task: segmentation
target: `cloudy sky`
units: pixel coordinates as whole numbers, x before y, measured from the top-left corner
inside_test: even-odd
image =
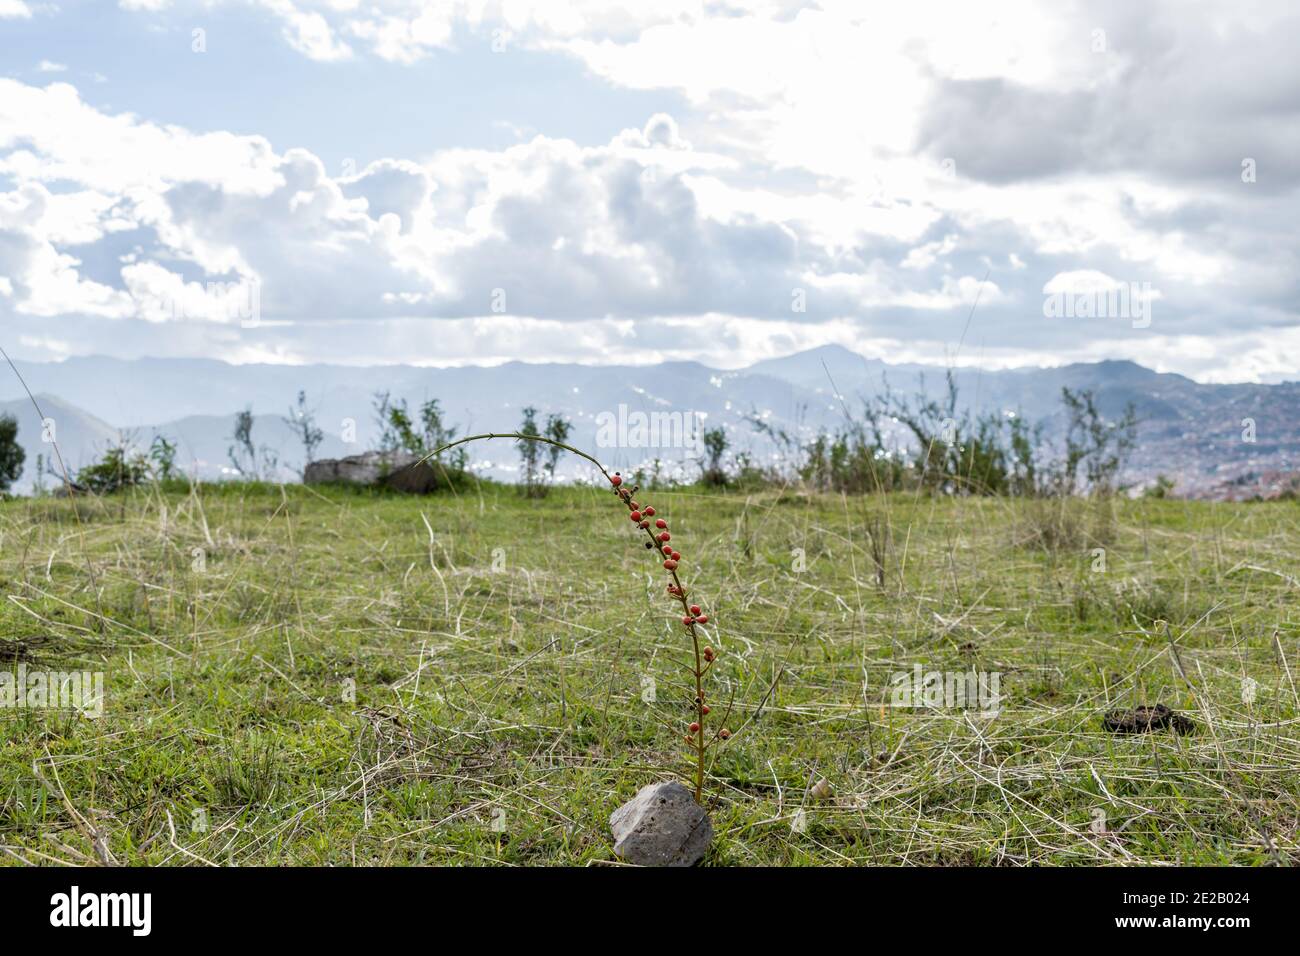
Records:
[[[220,357],[231,361],[458,364],[521,360],[641,363],[688,357],[726,368],[831,342],[889,360],[1008,366],[1123,357],[1211,382],[1299,379],[1300,9],[1290,3],[1039,3],[531,2],[330,0],[0,0],[0,342],[13,356],[39,360],[86,354]],[[1065,315],[1044,306],[1056,295],[1111,304],[1133,293],[1121,314]]]

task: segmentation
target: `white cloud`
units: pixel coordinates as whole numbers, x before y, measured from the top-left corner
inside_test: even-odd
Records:
[[[952,233],[940,239],[911,248],[901,264],[903,268],[912,269],[927,269],[939,259],[950,254],[958,246],[958,237]]]
[[[32,16],[30,7],[22,0],[0,0],[0,19],[28,19]]]
[[[181,128],[147,123],[128,113],[105,114],[84,103],[73,86],[58,82],[42,89],[0,77],[0,171],[18,178],[39,181],[65,179],[104,191],[123,193],[137,186],[156,190],[167,182],[194,181],[220,185],[228,191],[266,194],[277,185],[270,144],[260,137],[220,133],[194,134]]]
[[[449,47],[452,38],[454,19],[451,5],[427,9],[412,19],[388,16],[355,20],[347,27],[353,35],[368,42],[375,54],[386,60],[408,64],[421,59],[432,50]]]
[[[380,160],[350,179],[331,179],[317,158],[302,149],[278,154],[261,137],[193,133],[91,108],[65,83],[39,88],[0,79],[0,171],[30,185],[5,196],[24,214],[24,235],[34,246],[15,309],[49,315],[80,311],[163,321],[170,315],[156,300],[178,298],[196,282],[257,281],[262,289],[262,309],[270,319],[342,319],[413,315],[436,319],[492,314],[500,289],[511,315],[541,318],[670,315],[719,311],[757,315],[789,314],[790,290],[807,270],[831,271],[824,252],[811,240],[800,250],[796,228],[754,214],[717,219],[703,212],[686,176],[672,167],[692,168],[691,149],[669,117],[656,115],[638,134],[621,133],[608,146],[588,147],[543,137],[500,151],[443,151],[423,165],[404,160]],[[77,273],[81,262],[62,247],[120,243],[127,234],[142,247],[128,253],[126,266],[93,281]],[[850,283],[827,283],[817,311],[861,305]],[[55,195],[41,184],[65,184]]]
[[[131,313],[129,297],[110,286],[83,277],[78,271],[79,259],[55,246],[50,234],[58,231],[47,220],[53,196],[40,184],[27,184],[12,192],[0,194],[0,274],[7,276],[6,304],[18,313],[39,316],[56,316],[64,314],[80,314],[118,319]]]
[[[337,37],[335,29],[322,13],[303,9],[291,0],[257,0],[261,5],[282,20],[282,32],[286,40],[295,50],[313,60],[328,62],[349,59],[352,55],[352,51],[348,44]]]
[[[608,143],[576,143],[553,135],[544,112],[491,118],[527,132],[509,149],[442,149],[428,156],[386,156],[349,177],[330,177],[315,156],[267,136],[195,131],[89,106],[67,83],[40,88],[0,78],[0,176],[17,185],[4,201],[29,217],[8,225],[16,271],[0,310],[54,316],[76,307],[101,316],[184,323],[135,303],[235,279],[261,282],[264,309],[276,322],[365,321],[393,330],[437,327],[440,338],[469,335],[465,351],[480,353],[496,290],[503,291],[521,349],[538,358],[597,343],[619,355],[629,322],[663,330],[676,321],[741,328],[750,341],[802,343],[830,333],[906,343],[919,353],[955,343],[978,294],[974,330],[992,361],[1087,354],[1104,347],[1132,357],[1153,351],[1204,371],[1203,342],[1294,325],[1300,176],[1290,159],[1300,147],[1300,69],[1286,47],[1298,16],[1283,4],[1211,5],[1204,18],[1189,18],[1174,4],[1067,3],[1050,8],[1023,0],[993,7],[935,0],[867,9],[853,2],[646,3],[366,0],[252,0],[289,46],[313,61],[379,60],[409,65],[453,49],[466,56],[502,43],[501,75],[547,56],[577,60],[594,83],[673,106],[671,114],[628,116]],[[1089,283],[1149,283],[1162,299],[1156,326],[1143,337],[1105,338],[1098,329],[1044,324],[1041,296]],[[1249,360],[1221,355],[1222,367],[1274,375],[1276,356],[1242,339]],[[231,0],[119,0],[125,10],[205,9]],[[1259,182],[1247,185],[1239,176],[1243,156],[1259,158]],[[293,352],[298,325],[273,344],[279,355]],[[807,313],[791,312],[793,290],[807,292]],[[341,121],[321,102],[319,122]]]
[[[1085,269],[1058,273],[1043,286],[1043,292],[1047,294],[1064,293],[1091,293],[1111,291],[1121,287],[1122,282],[1096,270]]]

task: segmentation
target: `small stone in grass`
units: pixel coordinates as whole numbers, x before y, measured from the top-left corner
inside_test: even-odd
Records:
[[[610,824],[615,841],[614,851],[624,861],[642,866],[692,866],[702,859],[713,838],[713,830],[707,814],[695,801],[691,791],[676,781],[651,784],[641,789],[634,798],[620,807],[611,815]]]

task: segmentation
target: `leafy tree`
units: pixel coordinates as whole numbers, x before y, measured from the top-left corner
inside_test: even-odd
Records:
[[[377,391],[373,397],[373,405],[376,421],[380,429],[378,444],[379,451],[388,452],[397,450],[400,445],[400,439],[392,424],[392,414],[393,405],[389,391]]]
[[[727,477],[722,465],[722,458],[730,444],[723,427],[718,427],[711,429],[706,429],[701,436],[705,452],[702,471],[702,479],[706,484],[718,486],[725,485],[727,481]]]
[[[25,459],[25,451],[17,441],[18,427],[17,421],[12,415],[0,416],[0,492],[7,491],[14,481],[20,477]]]
[[[420,413],[423,430],[424,454],[428,454],[454,440],[459,431],[458,427],[447,425],[438,399],[434,398],[425,402]],[[440,453],[434,458],[432,463],[448,480],[455,481],[463,476],[468,466],[468,452],[463,446],[452,451],[447,459]]]
[[[46,485],[45,478],[47,471],[44,455],[38,453],[36,460],[36,477],[34,481],[33,490],[34,496],[38,497],[42,497],[46,495],[48,490]]]
[[[778,460],[802,480],[820,489],[857,494],[894,490],[903,486],[907,462],[887,449],[882,423],[884,411],[866,404],[863,409],[863,419],[858,419],[844,407],[846,424],[834,433],[821,431],[810,441],[801,438],[798,433],[773,425],[755,410],[745,417],[756,433],[769,439],[776,447]],[[771,468],[771,478],[781,479],[782,465]],[[802,422],[805,408],[800,406],[798,420]]]
[[[256,472],[256,453],[252,440],[253,417],[250,408],[236,413],[233,443],[228,450],[228,456],[233,468],[243,477]]]
[[[430,399],[419,406],[418,417],[412,415],[405,399],[394,400],[388,392],[378,392],[374,399],[375,414],[381,429],[380,450],[387,453],[403,451],[422,458],[455,439],[459,428],[448,425],[438,398]],[[465,475],[468,465],[468,452],[463,448],[457,448],[447,456],[440,454],[426,464],[450,485]]]
[[[420,408],[418,421],[412,416],[406,399],[393,400],[387,392],[376,394],[375,406],[381,427],[381,451],[404,451],[421,457],[450,440],[457,430],[445,428],[441,411],[437,398],[427,402]]]
[[[153,437],[148,456],[154,467],[154,472],[159,480],[166,481],[175,477],[175,462],[177,451],[177,445],[170,441],[162,434],[158,434]]]
[[[415,455],[423,455],[425,451],[425,445],[423,437],[417,430],[408,410],[405,400],[401,400],[390,409],[390,423],[398,439],[398,443],[401,449]]]
[[[1157,475],[1154,484],[1146,488],[1143,493],[1144,497],[1151,498],[1163,499],[1171,496],[1176,487],[1176,482],[1162,473]]]
[[[886,388],[883,403],[889,414],[910,432],[917,446],[911,465],[922,487],[931,491],[955,492],[962,489],[962,456],[964,447],[969,444],[964,433],[969,426],[969,422],[958,422],[957,415],[958,392],[954,374],[949,370],[946,377],[946,398],[942,402],[926,397],[924,390],[916,396],[915,403],[896,396]],[[986,479],[991,465],[987,448],[969,449],[972,465],[978,456]]]
[[[555,413],[548,416],[544,432],[544,436],[558,442],[567,442],[572,430],[572,423]],[[546,448],[547,458],[545,466],[549,481],[553,484],[555,477],[555,470],[563,450],[553,445],[548,445]]]
[[[882,403],[888,414],[907,429],[918,447],[909,466],[921,488],[948,494],[1003,495],[1032,494],[1037,480],[1034,458],[1037,446],[1037,433],[1016,416],[1005,418],[994,411],[981,416],[958,410],[958,390],[953,372],[949,370],[946,376],[946,397],[942,400],[929,399],[922,392],[913,402],[897,398],[887,390]]]
[[[149,461],[142,453],[133,448],[129,437],[125,434],[120,434],[116,443],[109,446],[100,461],[81,469],[77,474],[77,483],[96,494],[106,494],[136,486],[144,482],[149,477]]]
[[[306,466],[311,464],[314,459],[315,451],[324,439],[324,432],[316,423],[316,410],[308,406],[305,391],[299,390],[296,405],[290,407],[288,416],[282,420],[295,434],[304,449],[304,474]]]
[[[427,401],[421,406],[420,417],[423,431],[424,453],[428,453],[452,441],[457,433],[457,428],[447,426],[438,399],[434,398]]]
[[[1040,493],[1038,461],[1038,452],[1041,441],[1042,424],[1031,426],[1021,415],[1015,415],[1009,421],[1009,458],[1010,462],[1009,491],[1013,496],[1032,497]]]
[[[1104,496],[1115,492],[1118,475],[1136,442],[1137,421],[1136,410],[1132,403],[1127,404],[1119,420],[1108,422],[1097,408],[1094,393],[1090,390],[1073,391],[1063,386],[1062,395],[1067,415],[1066,452],[1058,480],[1063,494],[1077,491],[1081,468],[1085,490],[1094,495]]]
[[[529,497],[542,497],[545,493],[545,489],[540,480],[540,445],[537,441],[519,439],[518,443],[521,460],[521,470],[524,481],[524,494]],[[523,411],[523,420],[518,430],[520,434],[525,436],[542,437],[536,422],[537,409],[529,405]]]
[[[236,413],[234,434],[231,439],[233,443],[228,449],[228,457],[237,473],[243,478],[252,480],[271,479],[278,465],[278,458],[270,448],[263,446],[259,449],[254,443],[252,436],[254,418],[250,408]]]
[[[1131,402],[1117,420],[1104,418],[1091,391],[1062,390],[1066,423],[1055,445],[1063,448],[1063,457],[1051,459],[1044,454],[1044,423],[1032,424],[1020,415],[993,411],[980,415],[959,406],[955,376],[949,371],[945,396],[933,397],[923,389],[911,399],[899,398],[886,387],[879,400],[865,403],[861,419],[844,409],[847,425],[836,432],[819,431],[811,442],[768,423],[756,412],[746,417],[757,433],[772,441],[785,465],[762,469],[746,464],[746,455],[736,455],[741,481],[788,480],[791,471],[816,488],[853,493],[879,492],[909,488],[935,493],[1043,497],[1069,496],[1083,492],[1099,497],[1118,491],[1119,476],[1136,442],[1138,420]],[[718,428],[705,436],[709,457],[703,464],[706,482],[710,469],[719,468],[726,441]],[[892,451],[885,437],[890,426],[901,427],[911,439],[907,447]],[[1169,489],[1158,485],[1153,494],[1167,494]]]

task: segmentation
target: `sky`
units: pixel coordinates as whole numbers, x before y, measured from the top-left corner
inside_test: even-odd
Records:
[[[1286,2],[1031,3],[535,2],[369,0],[0,0],[0,343],[12,357],[48,361],[75,355],[210,357],[233,362],[460,365],[513,361],[639,364],[688,359],[727,369],[833,342],[886,361],[1009,367],[1124,358],[1207,382],[1300,380],[1300,57],[1300,7]]]

